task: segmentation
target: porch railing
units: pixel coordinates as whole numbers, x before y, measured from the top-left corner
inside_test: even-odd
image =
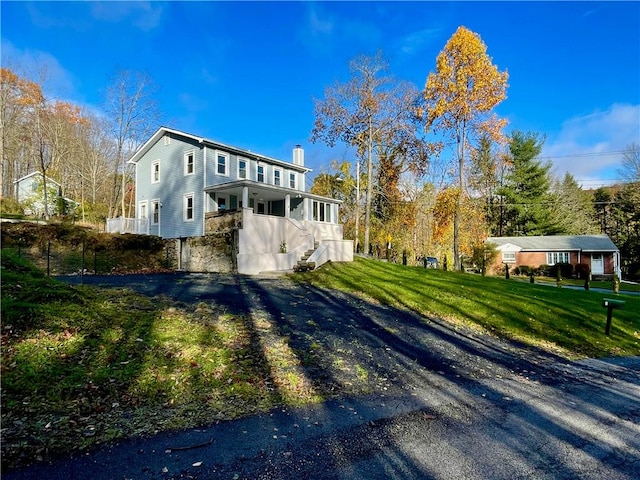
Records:
[[[119,218],[106,219],[106,229],[107,233],[118,233],[123,234],[127,233],[132,234],[149,235],[149,219],[147,218],[141,219],[117,217]]]

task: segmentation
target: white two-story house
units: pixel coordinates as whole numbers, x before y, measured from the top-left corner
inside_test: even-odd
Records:
[[[318,266],[327,261],[351,261],[353,257],[353,242],[344,240],[342,227],[338,222],[340,201],[305,192],[306,174],[312,170],[304,166],[304,151],[299,145],[294,148],[291,162],[275,159],[246,150],[161,126],[128,162],[135,165],[136,218],[133,224],[136,233],[146,233],[168,239],[181,239],[181,258],[188,258],[186,239],[204,236],[225,230],[233,230],[235,237],[233,254],[238,273],[253,274],[266,271],[289,270],[306,254],[312,256],[307,260]],[[111,231],[123,230],[113,223],[107,228]]]

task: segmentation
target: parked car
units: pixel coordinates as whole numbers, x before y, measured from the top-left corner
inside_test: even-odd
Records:
[[[424,267],[426,268],[430,268],[437,269],[438,267],[438,261],[436,257],[430,257],[430,256],[424,258]]]

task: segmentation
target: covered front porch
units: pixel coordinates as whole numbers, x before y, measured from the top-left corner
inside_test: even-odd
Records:
[[[213,186],[205,188],[206,197],[205,204],[205,210],[206,214],[240,210],[244,208],[250,208],[256,215],[267,215],[294,219],[300,221],[310,221],[331,224],[338,224],[339,201],[301,191],[269,185],[247,180],[241,180]]]
[[[268,185],[258,185],[249,181],[239,181],[212,187],[206,189],[205,235],[225,230],[238,231],[236,260],[238,273],[253,274],[269,271],[292,271],[304,256],[306,261],[318,266],[329,261],[353,261],[353,241],[344,240],[342,226],[338,224],[339,201],[299,191],[288,191]]]

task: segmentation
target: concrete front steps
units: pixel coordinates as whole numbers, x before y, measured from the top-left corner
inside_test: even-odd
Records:
[[[305,253],[293,268],[294,272],[299,272],[310,271],[315,269],[315,263],[307,261],[315,251],[318,247],[318,243],[315,241],[314,248],[306,251]]]

